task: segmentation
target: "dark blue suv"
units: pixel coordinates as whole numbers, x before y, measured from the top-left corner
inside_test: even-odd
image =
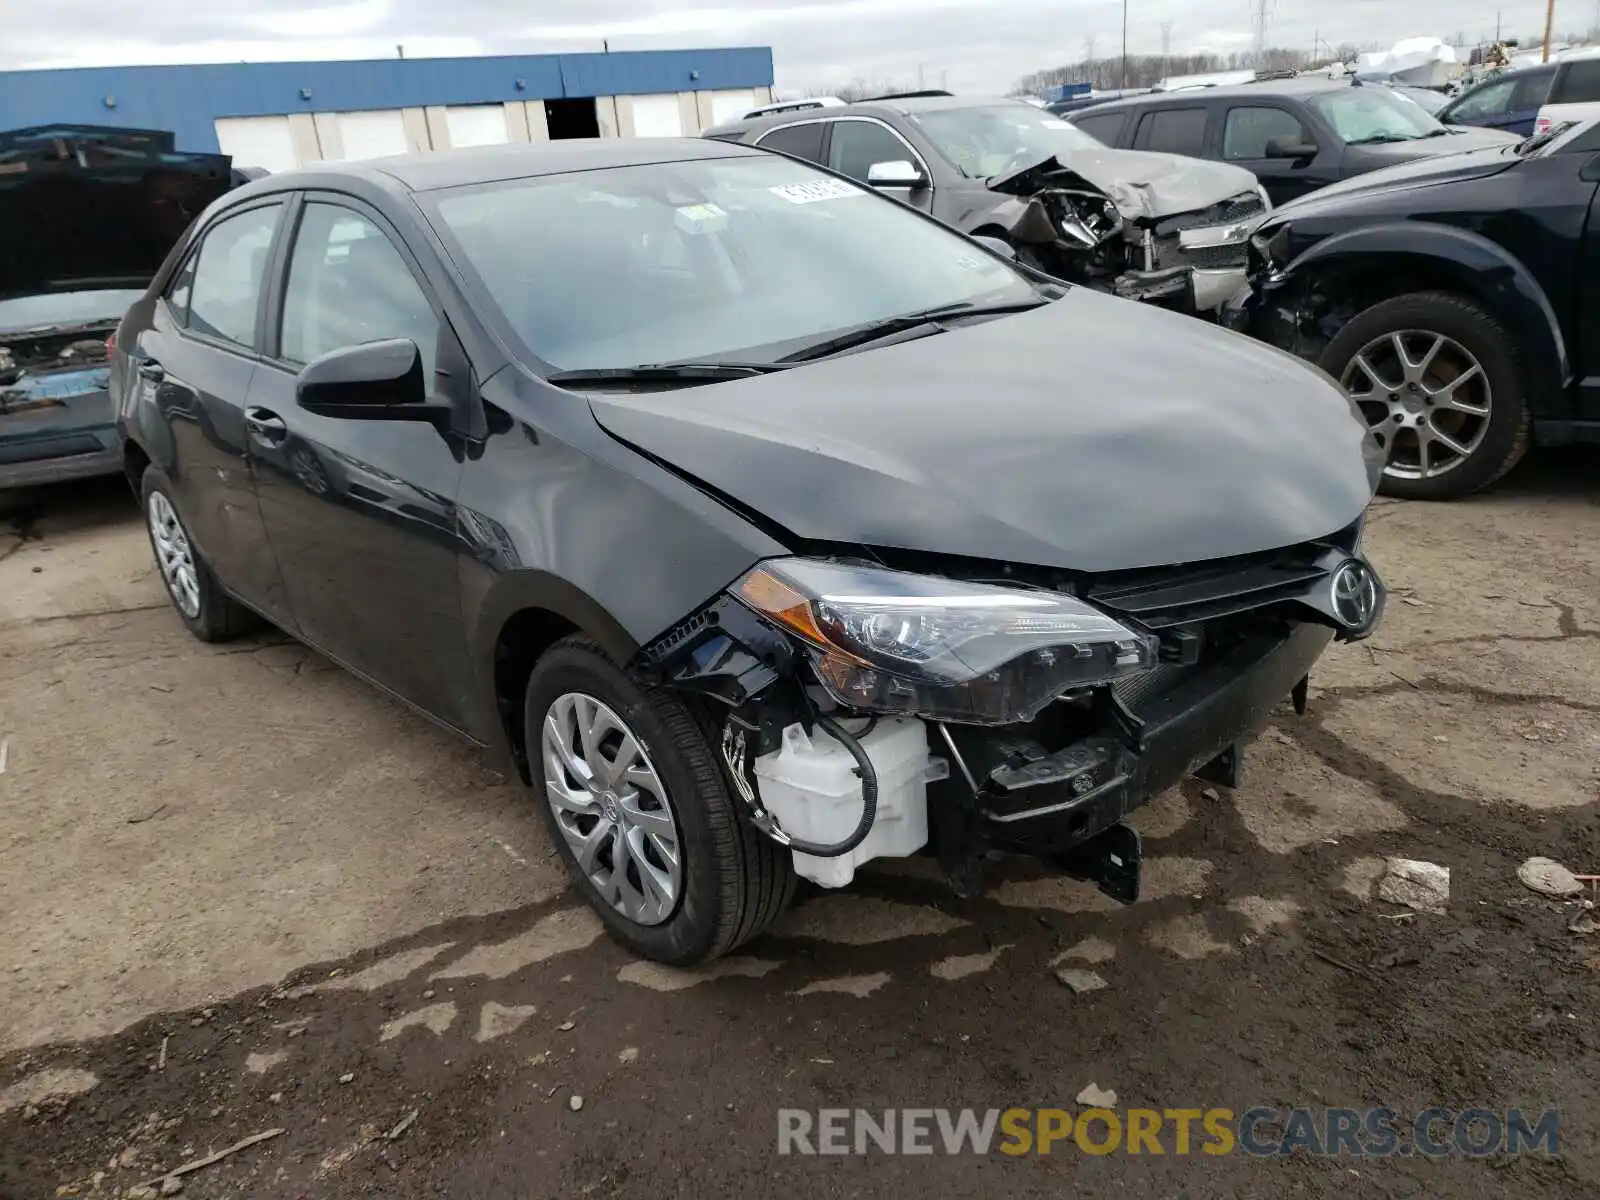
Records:
[[[1439,120],[1447,125],[1488,127],[1527,136],[1533,134],[1538,111],[1548,97],[1558,64],[1551,63],[1519,71],[1502,73],[1465,91],[1437,114]]]

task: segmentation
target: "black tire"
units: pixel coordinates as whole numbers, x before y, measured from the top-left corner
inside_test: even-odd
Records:
[[[209,566],[200,555],[189,536],[168,479],[157,467],[149,466],[144,470],[140,485],[141,509],[159,573],[161,557],[150,515],[153,495],[159,494],[171,509],[188,543],[198,591],[198,610],[192,613],[185,610],[176,592],[163,573],[163,583],[175,611],[189,632],[203,642],[216,643],[233,640],[264,624],[259,616],[233,599],[221,588]]]
[[[791,854],[754,829],[745,818],[730,790],[709,716],[667,688],[641,688],[611,662],[594,642],[574,635],[557,643],[537,661],[526,686],[525,732],[534,796],[555,844],[581,892],[617,942],[641,957],[675,966],[687,966],[719,957],[757,935],[778,919],[792,899],[796,883]],[[583,692],[605,703],[627,724],[649,757],[665,789],[678,826],[683,881],[675,910],[663,923],[649,926],[629,919],[611,905],[579,868],[546,798],[541,748],[543,721],[553,702],[568,692]]]
[[[1363,311],[1344,326],[1321,355],[1318,365],[1342,383],[1362,347],[1390,333],[1425,330],[1451,339],[1477,359],[1490,388],[1490,410],[1482,438],[1466,457],[1444,473],[1430,478],[1402,478],[1385,472],[1378,491],[1389,496],[1426,500],[1454,500],[1490,487],[1514,467],[1528,449],[1531,425],[1520,346],[1504,324],[1474,301],[1459,295],[1442,292],[1418,292],[1390,298]]]

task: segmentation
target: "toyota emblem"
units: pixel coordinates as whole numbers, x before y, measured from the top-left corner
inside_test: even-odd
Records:
[[[1334,616],[1353,633],[1368,629],[1376,616],[1379,598],[1377,577],[1365,563],[1352,559],[1343,563],[1334,573],[1331,583],[1331,602]]]

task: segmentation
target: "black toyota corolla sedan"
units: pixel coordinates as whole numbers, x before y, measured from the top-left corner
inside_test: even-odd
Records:
[[[202,640],[222,640],[269,620],[466,738],[502,749],[518,767],[586,898],[624,945],[662,962],[691,963],[725,952],[773,922],[801,877],[840,887],[870,857],[936,853],[955,887],[972,890],[990,853],[1030,853],[1127,901],[1137,896],[1139,844],[1124,814],[1191,773],[1230,785],[1247,735],[1284,699],[1304,708],[1308,673],[1331,639],[1364,637],[1380,618],[1384,590],[1358,543],[1382,457],[1336,386],[1289,355],[1230,332],[1035,275],[916,211],[824,170],[758,149],[697,139],[507,147],[319,168],[258,181],[216,202],[187,234],[119,329],[112,374],[128,476],[141,496],[155,555],[179,617]]]

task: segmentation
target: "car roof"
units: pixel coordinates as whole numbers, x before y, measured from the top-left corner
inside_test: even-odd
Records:
[[[813,120],[835,120],[853,115],[880,116],[887,114],[905,115],[927,111],[954,110],[1005,105],[1021,105],[1037,112],[1042,110],[1020,98],[975,96],[921,95],[858,101],[842,106],[832,106],[822,109],[767,114],[757,117],[725,122],[705,131],[706,136],[714,137],[760,131],[777,125],[792,124]]]
[[[1108,101],[1079,111],[1073,115],[1086,115],[1109,110],[1142,107],[1160,103],[1178,104],[1189,101],[1226,98],[1301,97],[1358,86],[1346,79],[1332,79],[1325,76],[1314,76],[1261,81],[1223,86],[1182,88],[1170,91],[1157,91],[1143,95]],[[1369,83],[1359,86],[1375,86]]]
[[[595,138],[495,145],[346,162],[325,162],[273,175],[243,189],[241,193],[311,188],[355,177],[390,191],[419,191],[620,167],[721,158],[746,157],[762,153],[759,149],[698,138]]]

